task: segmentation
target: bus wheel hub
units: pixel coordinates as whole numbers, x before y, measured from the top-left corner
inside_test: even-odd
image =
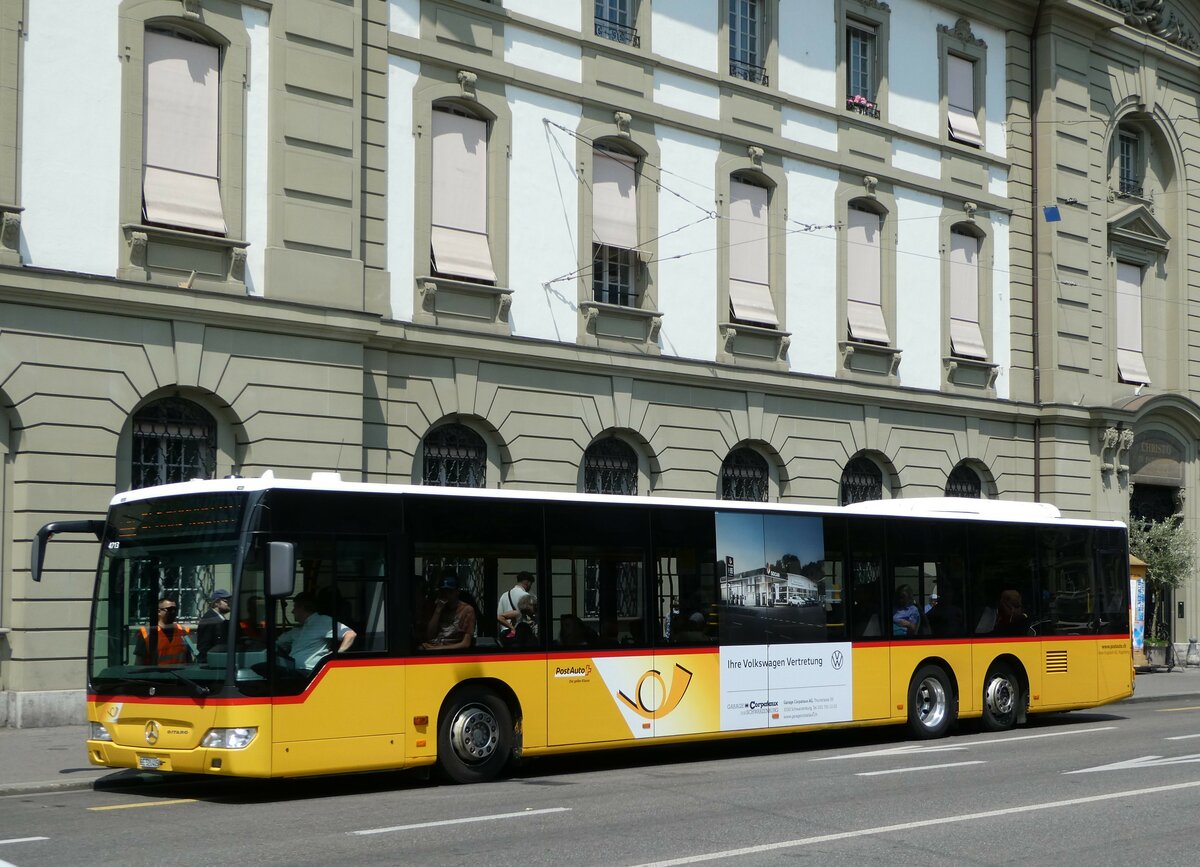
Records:
[[[484,761],[494,753],[499,741],[499,726],[493,715],[485,708],[478,706],[470,706],[459,710],[450,727],[450,741],[456,753],[465,761],[476,762]]]
[[[998,715],[1004,715],[1011,712],[1015,704],[1015,694],[1011,684],[1007,678],[1001,677],[995,677],[989,682],[985,691],[985,701],[990,711]]]

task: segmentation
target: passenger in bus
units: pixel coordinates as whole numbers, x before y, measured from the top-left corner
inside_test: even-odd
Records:
[[[1016,588],[1009,588],[1002,591],[999,597],[992,634],[1007,636],[1023,636],[1031,634],[1029,617],[1024,611],[1022,596]]]
[[[421,646],[424,650],[445,651],[470,648],[473,644],[477,619],[474,607],[461,598],[459,580],[452,574],[447,574],[441,579],[430,618],[426,626],[426,640]]]
[[[528,599],[534,599],[531,590],[535,577],[528,571],[522,571],[517,574],[515,585],[498,599],[496,616],[500,636],[507,636],[507,641],[515,641],[518,626],[524,622],[536,635],[536,626],[532,620],[527,620],[522,612],[521,603]],[[529,610],[528,603],[525,610]]]
[[[347,652],[357,636],[356,632],[343,624],[336,622],[328,615],[317,613],[317,604],[313,595],[307,592],[301,592],[294,597],[292,607],[297,626],[280,636],[276,644],[279,651],[291,657],[297,669],[308,673],[314,670],[333,652],[335,645],[338,652]]]
[[[189,663],[193,659],[191,632],[190,627],[177,624],[178,604],[174,599],[164,598],[159,599],[157,607],[157,623],[153,630],[155,634],[154,638],[150,638],[150,628],[144,627],[139,628],[135,649],[135,661],[137,665],[156,665],[161,666],[183,664]]]
[[[914,602],[908,585],[901,585],[896,588],[894,608],[892,616],[893,632],[893,637],[915,635],[919,629],[921,616],[918,608]]]
[[[597,646],[600,637],[578,616],[568,613],[560,616],[559,644],[564,647],[586,647]]]
[[[209,651],[215,649],[219,651],[225,648],[228,642],[228,627],[231,605],[231,593],[227,590],[217,587],[209,596],[209,610],[199,619],[197,627],[197,637],[198,661],[205,662]]]

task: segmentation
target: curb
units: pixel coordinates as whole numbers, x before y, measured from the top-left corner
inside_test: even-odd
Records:
[[[81,791],[93,789],[97,780],[52,781],[6,784],[0,784],[0,797],[73,791]]]
[[[1165,701],[1184,700],[1196,700],[1200,701],[1200,691],[1194,692],[1175,693],[1158,695],[1150,695],[1138,696],[1136,693],[1132,696],[1116,703],[1116,705]]]

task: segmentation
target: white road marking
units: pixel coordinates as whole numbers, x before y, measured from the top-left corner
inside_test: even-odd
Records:
[[[1191,739],[1200,737],[1200,734],[1189,734],[1189,735],[1166,737],[1165,740],[1171,741]]]
[[[1105,726],[1093,728],[1040,733],[972,741],[962,745],[947,745],[929,746],[907,745],[876,750],[814,758],[809,761],[826,761],[847,759],[900,756],[929,753],[966,750],[973,746],[984,745],[1006,744],[1016,741],[1073,735],[1081,735],[1104,731],[1117,730],[1118,726]]]
[[[443,826],[529,817],[533,815],[569,812],[573,808],[560,807],[556,808],[533,809],[507,813],[448,820],[443,820],[388,827],[347,832],[351,835],[362,836]]]
[[[854,775],[864,777],[906,773],[918,771],[948,768],[984,764],[985,761],[975,760],[973,761],[968,761],[930,765],[926,766],[908,767],[857,773]]]
[[[48,840],[48,837],[40,836],[31,836],[33,837],[13,838],[0,840],[0,845],[29,842],[44,841]]]
[[[1133,797],[1200,788],[1200,780],[1150,788],[1128,790],[1102,795],[1076,798],[924,820],[790,840],[737,849],[714,852],[642,864],[637,867],[667,867],[740,857],[798,847],[891,833],[910,831],[916,829],[1062,808]]]
[[[1065,771],[1064,774],[1075,774],[1117,770],[1128,770],[1187,763],[1195,763],[1200,762],[1200,754],[1192,754],[1178,757],[1146,756],[1104,765],[1072,771]]]
[[[916,767],[898,767],[885,771],[864,771],[861,773],[856,773],[855,777],[881,777],[890,773],[907,773],[911,771],[934,771],[941,767],[961,767],[965,765],[987,765],[986,761],[948,761],[948,763],[941,765],[919,765]]]

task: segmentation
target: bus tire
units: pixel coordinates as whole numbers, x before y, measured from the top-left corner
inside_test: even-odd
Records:
[[[438,762],[442,772],[448,779],[456,783],[484,782],[495,778],[509,766],[513,753],[514,731],[511,713],[506,703],[492,691],[481,687],[468,686],[454,694],[448,702],[439,722],[438,739]]]
[[[914,736],[921,739],[930,739],[944,736],[957,719],[957,701],[949,678],[944,669],[936,664],[927,664],[918,669],[910,682],[908,700],[908,727]]]
[[[1022,709],[1023,693],[1020,680],[1011,666],[1005,663],[997,663],[989,671],[985,679],[983,690],[982,715],[982,725],[985,730],[994,732],[1007,731],[1014,727]]]

